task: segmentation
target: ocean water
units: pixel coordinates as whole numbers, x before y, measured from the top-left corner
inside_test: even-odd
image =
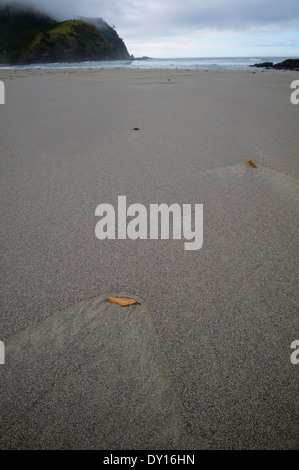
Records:
[[[281,62],[291,57],[239,57],[217,58],[164,58],[154,59],[156,58],[119,61],[90,61],[74,63],[62,63],[40,64],[27,65],[9,66],[2,66],[1,68],[9,69],[40,68],[117,68],[140,69],[187,69],[194,70],[198,69],[205,70],[244,70],[249,69],[250,65],[268,61],[275,63]]]

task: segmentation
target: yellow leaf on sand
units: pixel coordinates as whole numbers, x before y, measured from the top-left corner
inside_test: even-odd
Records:
[[[127,306],[134,304],[140,304],[140,303],[133,299],[127,298],[121,298],[107,297],[109,301],[109,302],[121,305],[122,307]]]
[[[257,168],[257,167],[253,162],[252,160],[248,160],[246,163],[246,164],[251,166],[255,168]]]

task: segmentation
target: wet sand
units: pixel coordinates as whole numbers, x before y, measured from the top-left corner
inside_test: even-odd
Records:
[[[296,402],[298,367],[290,362],[291,342],[298,338],[297,288],[298,178],[298,107],[290,103],[290,82],[299,78],[297,72],[229,72],[150,70],[74,70],[0,71],[6,90],[6,104],[0,106],[1,171],[1,222],[2,270],[0,337],[6,348],[6,364],[0,367],[2,414],[5,418],[0,433],[1,448],[51,447],[70,448],[81,448],[111,448],[120,448],[143,449],[167,447],[264,449],[295,448],[298,425]],[[199,251],[184,251],[183,240],[98,240],[95,235],[95,208],[102,203],[117,205],[118,195],[127,195],[128,204],[204,204],[204,246]],[[119,371],[120,386],[115,409],[125,412],[133,373],[137,387],[134,402],[140,418],[144,400],[144,428],[155,432],[140,434],[140,422],[128,410],[127,419],[132,425],[130,437],[108,431],[117,428],[116,414],[111,412],[111,426],[103,433],[112,404],[96,408],[96,396],[103,397],[109,388],[115,392],[115,372],[108,373],[117,363],[118,354],[127,368]],[[124,312],[131,328],[139,339],[129,351],[124,336],[126,331],[105,308],[105,297],[116,291],[142,298],[142,305],[124,308],[113,305],[113,312]],[[82,319],[90,310],[78,308],[78,302],[89,302],[99,297],[91,329]],[[82,337],[66,333],[71,311],[82,327]],[[104,357],[112,356],[105,371],[101,370],[97,346],[97,331]],[[161,397],[159,412],[150,419],[150,394]],[[67,384],[73,384],[73,391],[65,398],[65,372],[68,368]],[[135,354],[146,359],[135,369],[131,365]],[[83,439],[91,416],[92,439]],[[46,358],[53,342],[54,360]],[[31,349],[30,337],[36,339],[36,348]],[[33,416],[39,416],[39,428],[35,427]],[[23,400],[27,385],[32,392]],[[244,165],[250,159],[258,168]],[[159,426],[169,412],[164,429]],[[120,345],[109,351],[109,342]],[[29,355],[28,361],[20,352],[25,349]],[[81,395],[80,408],[74,389]],[[54,438],[47,441],[45,428]],[[46,390],[48,399],[43,401],[42,390]],[[84,347],[90,334],[90,347]],[[73,426],[77,433],[65,431]],[[86,376],[92,377],[90,389]],[[41,360],[47,360],[43,370]]]

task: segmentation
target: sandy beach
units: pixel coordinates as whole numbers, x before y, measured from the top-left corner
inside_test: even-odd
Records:
[[[299,105],[291,104],[291,81],[299,79],[298,72],[265,71],[135,70],[26,69],[22,70],[0,70],[0,79],[5,83],[5,105],[0,105],[1,207],[1,294],[0,339],[5,345],[5,365],[0,365],[0,448],[199,449],[298,449],[298,366],[291,362],[291,343],[298,338],[298,192]],[[99,240],[95,235],[97,205],[104,203],[116,206],[118,197],[124,194],[129,204],[203,204],[203,247],[196,251],[184,251],[182,240]],[[141,305],[123,308],[106,302],[106,296],[119,294],[140,298]],[[257,168],[244,164],[251,159]]]

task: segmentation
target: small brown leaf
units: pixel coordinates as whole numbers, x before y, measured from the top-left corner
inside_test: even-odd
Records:
[[[248,160],[246,163],[246,164],[251,166],[255,168],[257,168],[257,167],[252,160]]]
[[[109,297],[108,295],[107,299],[108,297],[109,302],[117,304],[122,306],[123,307],[128,306],[134,304],[141,304],[134,299],[126,298],[119,298]]]

